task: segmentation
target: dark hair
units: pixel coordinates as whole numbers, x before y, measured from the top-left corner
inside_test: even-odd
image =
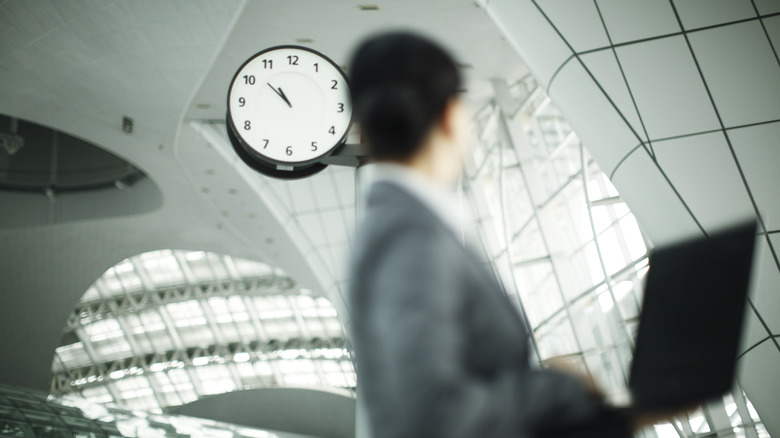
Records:
[[[461,86],[461,77],[455,62],[445,50],[433,42],[421,36],[404,32],[393,32],[375,36],[362,43],[354,53],[350,66],[350,79],[354,113],[368,141],[372,157],[379,159],[404,159],[413,155],[421,145],[425,137],[443,112],[448,100],[457,94]]]

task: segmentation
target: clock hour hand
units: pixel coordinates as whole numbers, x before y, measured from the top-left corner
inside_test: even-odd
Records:
[[[273,89],[276,94],[280,96],[288,105],[288,106],[292,108],[291,102],[289,100],[286,96],[281,88],[276,88],[274,87],[269,83],[266,84]]]

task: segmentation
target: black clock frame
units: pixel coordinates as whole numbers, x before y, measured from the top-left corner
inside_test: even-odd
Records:
[[[315,54],[331,64],[343,78],[349,95],[351,96],[351,90],[348,77],[339,66],[328,57],[316,50],[307,47],[295,45],[278,45],[263,50],[250,57],[239,67],[231,80],[227,98],[227,106],[226,121],[228,137],[234,149],[243,162],[256,171],[264,175],[280,179],[299,179],[311,176],[325,169],[328,166],[320,161],[337,152],[343,147],[353,122],[353,115],[350,113],[350,119],[344,134],[328,152],[312,160],[293,163],[276,160],[258,153],[242,138],[232,121],[230,109],[232,86],[245,66],[256,58],[270,51],[289,48],[307,51]]]

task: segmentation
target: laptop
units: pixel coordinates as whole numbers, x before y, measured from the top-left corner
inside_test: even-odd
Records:
[[[650,268],[648,272],[629,382],[632,399],[629,409],[634,412],[667,411],[671,409],[694,406],[720,396],[732,389],[756,237],[756,222],[753,220],[704,237],[689,240],[654,250],[649,257]]]

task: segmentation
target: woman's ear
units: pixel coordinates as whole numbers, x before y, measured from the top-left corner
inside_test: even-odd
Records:
[[[464,102],[457,98],[452,98],[447,103],[441,117],[439,124],[442,135],[463,150],[467,148],[469,133],[470,117],[466,106]]]
[[[440,119],[440,126],[443,134],[447,137],[453,138],[458,135],[458,131],[461,127],[459,126],[462,121],[460,111],[462,110],[460,101],[457,99],[449,99],[446,104]]]

